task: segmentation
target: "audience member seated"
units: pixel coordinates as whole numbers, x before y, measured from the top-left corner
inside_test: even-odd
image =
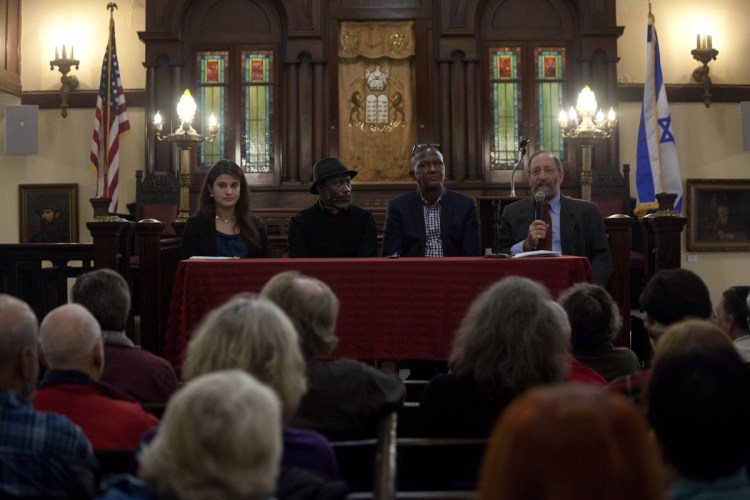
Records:
[[[657,500],[665,498],[666,486],[657,448],[649,435],[648,425],[642,413],[623,396],[581,384],[533,388],[510,404],[497,423],[489,439],[481,467],[477,496],[479,500],[511,500],[520,499],[553,500],[605,499],[616,500]]]
[[[607,291],[600,286],[586,283],[580,283],[568,289],[559,297],[558,302],[566,311],[572,330],[571,340],[573,356],[584,364],[593,368],[608,381],[620,376],[628,375],[640,371],[640,364],[635,353],[627,347],[615,347],[613,342],[622,327],[622,319],[617,306]]]
[[[748,324],[750,313],[748,309],[747,300],[748,296],[747,287],[731,287],[723,292],[721,299],[715,309],[714,320],[719,327],[733,340],[735,347],[745,362],[750,362],[750,328]]]
[[[709,291],[702,279],[695,273],[686,269],[678,268],[660,270],[645,285],[640,297],[641,309],[645,312],[644,323],[652,346],[657,347],[661,335],[668,326],[685,318],[694,317],[700,319],[709,319],[712,313],[712,309]],[[614,379],[608,384],[611,390],[618,391],[628,396],[637,403],[642,403],[642,393],[645,388],[648,376],[648,369],[636,373]]]
[[[511,276],[497,282],[475,299],[457,332],[449,362],[450,373],[435,377],[425,390],[420,405],[420,425],[426,435],[452,437],[484,437],[488,435],[498,415],[512,399],[527,389],[536,385],[562,382],[568,367],[568,340],[563,334],[555,304],[544,286],[526,278]]]
[[[567,357],[569,367],[565,375],[565,380],[569,382],[576,382],[585,383],[603,386],[607,385],[606,380],[595,370],[581,363],[569,353]],[[559,331],[565,340],[570,349],[571,327],[566,312],[558,303],[554,302],[551,304],[555,313],[555,320],[557,323]]]
[[[48,370],[32,401],[36,410],[59,413],[66,416],[81,427],[95,449],[135,449],[141,434],[158,424],[158,419],[143,409],[139,403],[117,389],[99,381],[104,363],[104,354],[100,326],[91,313],[79,304],[66,304],[51,311],[43,320],[40,328],[42,355]]]
[[[739,499],[750,498],[750,487],[745,469],[750,443],[750,380],[747,367],[731,344],[695,346],[662,354],[655,358],[649,379],[647,395],[648,418],[662,450],[671,485],[669,494],[672,500],[695,499]]]
[[[71,292],[71,301],[87,308],[99,322],[104,343],[105,364],[99,380],[119,389],[142,403],[165,403],[177,388],[178,382],[174,369],[171,364],[162,358],[135,346],[125,333],[130,307],[130,291],[126,281],[121,275],[111,269],[99,269],[81,275],[76,279]]]
[[[299,342],[305,359],[308,391],[303,397],[296,415],[291,422],[293,426],[314,429],[333,439],[344,439],[375,435],[380,416],[399,407],[405,396],[405,386],[395,372],[386,372],[352,359],[325,359],[334,349],[338,341],[334,331],[339,309],[339,300],[329,286],[318,279],[302,275],[295,271],[288,271],[274,276],[264,287],[260,295],[277,304],[291,319],[299,335]]]
[[[183,378],[187,381],[203,374],[226,369],[241,369],[251,374],[274,389],[281,402],[284,422],[290,422],[296,413],[301,398],[306,390],[305,367],[294,327],[283,311],[269,300],[241,294],[209,313],[195,332],[189,344],[183,368]],[[316,431],[288,426],[283,428],[284,450],[281,467],[294,467],[311,470],[328,479],[336,479],[338,475],[336,459],[330,443]]]
[[[157,436],[139,453],[139,481],[131,477],[121,479],[109,488],[101,498],[105,500],[160,498],[205,498],[270,498],[274,492],[281,456],[281,412],[279,400],[273,391],[242,370],[227,370],[204,375],[193,380],[178,392],[168,404]]]
[[[91,445],[81,430],[67,418],[53,413],[44,413],[34,410],[28,401],[34,392],[39,374],[38,352],[39,348],[38,323],[35,314],[27,304],[9,295],[0,294],[0,496],[4,498],[90,498],[94,493],[97,462]]]

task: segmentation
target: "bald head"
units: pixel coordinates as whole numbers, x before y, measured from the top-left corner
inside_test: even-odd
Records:
[[[89,374],[92,378],[99,379],[103,365],[103,351],[99,324],[92,314],[84,307],[78,304],[66,304],[51,311],[42,321],[40,330],[42,353],[49,368],[79,371]]]
[[[0,294],[0,387],[12,389],[25,398],[30,396],[36,384],[38,375],[38,321],[33,311],[25,302],[6,294]]]

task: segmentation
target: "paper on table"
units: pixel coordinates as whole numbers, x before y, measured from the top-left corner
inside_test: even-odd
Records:
[[[560,252],[553,251],[549,250],[535,250],[533,251],[523,252],[513,255],[514,258],[533,257],[544,257],[557,256],[561,256]]]
[[[225,256],[192,256],[191,255],[190,260],[218,260],[233,259],[237,259],[240,257],[232,256],[233,257]]]

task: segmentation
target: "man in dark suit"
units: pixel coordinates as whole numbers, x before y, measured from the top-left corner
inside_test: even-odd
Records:
[[[590,261],[596,282],[605,287],[613,269],[609,246],[600,213],[593,203],[561,195],[560,186],[564,177],[564,171],[559,159],[547,151],[537,151],[529,160],[529,181],[532,193],[543,192],[545,196],[544,201],[549,204],[550,224],[535,218],[534,196],[511,204],[504,209],[501,219],[499,239],[500,252],[514,254],[538,249],[541,240],[552,238],[551,249],[565,255],[586,256]]]
[[[411,161],[411,173],[417,183],[417,189],[388,201],[384,233],[383,256],[397,255],[411,257],[481,256],[480,224],[474,199],[454,191],[444,188],[445,168],[442,155],[437,145],[427,144],[416,144],[413,150]]]

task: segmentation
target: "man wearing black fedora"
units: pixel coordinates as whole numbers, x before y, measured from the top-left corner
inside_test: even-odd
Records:
[[[290,220],[288,231],[288,255],[293,258],[342,257],[377,257],[377,236],[373,214],[368,211],[351,204],[351,181],[358,173],[349,169],[337,158],[326,158],[317,162],[313,167],[313,183],[310,188],[310,192],[319,196],[318,203],[295,214]]]

